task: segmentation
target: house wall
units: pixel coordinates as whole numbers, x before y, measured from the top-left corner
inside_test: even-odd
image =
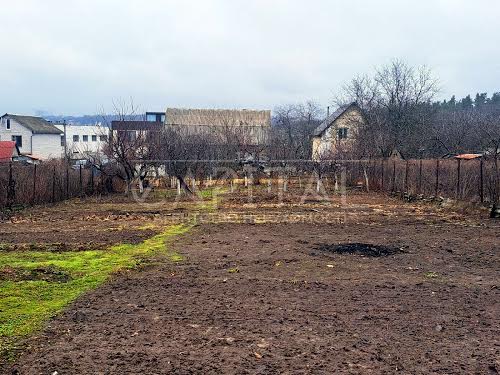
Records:
[[[0,121],[0,140],[4,141],[8,141],[12,140],[12,135],[18,135],[22,136],[22,146],[20,149],[21,153],[32,154],[31,142],[32,132],[12,119],[10,121],[11,130],[7,130],[7,118],[2,117]]]
[[[364,119],[361,113],[357,109],[353,109],[346,112],[336,119],[332,125],[324,131],[321,137],[314,137],[312,146],[313,160],[319,160],[323,157],[333,156],[338,152],[352,152],[358,133],[360,125],[364,124]],[[347,139],[339,139],[338,134],[338,128],[348,128]]]
[[[32,156],[40,158],[43,160],[55,158],[61,158],[63,155],[63,149],[61,146],[61,138],[59,134],[33,134],[32,139]]]
[[[235,126],[227,125],[166,125],[184,135],[206,135],[210,136],[210,140],[222,144],[227,143],[228,139],[237,139],[237,142],[249,146],[258,146],[266,143],[269,137],[270,128],[266,126],[255,126],[237,125]]]
[[[100,140],[100,136],[109,136],[109,130],[107,127],[97,126],[67,125],[66,126],[66,136],[67,148],[72,158],[83,158],[89,154],[96,154],[100,152],[105,142]],[[59,124],[54,125],[63,132],[64,130],[64,125]],[[79,141],[74,143],[73,137],[78,134]],[[84,135],[88,136],[88,140],[84,143]],[[96,136],[96,141],[92,141],[92,135]]]

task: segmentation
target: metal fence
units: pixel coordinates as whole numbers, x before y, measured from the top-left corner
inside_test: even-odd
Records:
[[[50,162],[37,165],[25,165],[18,163],[0,163],[0,208],[31,205],[61,201],[69,198],[93,194],[99,190],[99,186],[100,180],[98,175],[89,168],[77,167],[73,167],[63,162]]]
[[[380,191],[427,197],[442,197],[479,203],[497,202],[500,190],[498,172],[493,160],[484,159],[464,160],[455,159],[411,160],[375,159],[368,160],[333,161],[317,163],[309,161],[275,161],[276,166],[268,167],[269,172],[262,173],[264,178],[289,181],[291,186],[294,180],[315,176],[329,189],[340,184],[342,174],[346,185],[359,187],[372,191]],[[56,161],[33,165],[24,165],[17,163],[0,163],[0,208],[56,202],[74,197],[90,195],[108,191],[102,177],[90,168],[75,168],[62,161]],[[231,169],[231,173],[226,173],[225,181],[232,184],[235,177],[246,178],[248,172],[246,168],[236,163],[227,164],[225,169]],[[194,179],[200,181],[218,179],[213,170],[218,161],[212,162],[200,168]],[[168,181],[169,177],[162,176],[159,180]],[[176,185],[171,182],[171,187]]]
[[[410,195],[437,196],[480,203],[493,202],[498,198],[499,182],[494,161],[490,160],[477,159],[471,160],[447,159],[423,160],[388,160],[372,163],[371,168],[371,181],[374,186],[384,191],[397,192],[403,192]]]

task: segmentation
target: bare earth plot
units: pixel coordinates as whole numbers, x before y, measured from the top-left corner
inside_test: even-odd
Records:
[[[331,204],[308,202],[302,205],[290,200],[279,206],[264,194],[248,205],[242,197],[226,196],[216,211],[241,223],[200,223],[170,245],[185,258],[176,263],[160,253],[138,269],[118,274],[102,286],[80,297],[61,314],[50,321],[44,330],[29,341],[27,348],[14,365],[4,365],[4,373],[39,374],[135,373],[156,374],[214,374],[218,373],[265,374],[284,373],[341,374],[393,373],[412,374],[497,374],[500,370],[499,223],[429,205],[407,204],[390,198],[364,194],[349,196],[347,209],[340,205],[340,198]],[[94,221],[85,224],[84,214],[75,214],[75,222],[83,226],[96,244],[110,244],[124,232],[127,240],[141,241],[146,224],[153,235],[158,225],[167,225],[170,213],[179,208],[132,208],[121,202],[114,207],[137,217],[127,225],[127,215],[101,222],[101,231],[111,222],[123,228],[101,238]],[[385,245],[397,251],[392,255],[376,257],[331,252],[327,249],[340,243],[363,243]],[[50,219],[61,212],[55,208],[37,222],[38,233],[52,232]],[[100,218],[109,214],[101,203],[95,214]],[[16,223],[3,223],[1,229],[14,231]]]

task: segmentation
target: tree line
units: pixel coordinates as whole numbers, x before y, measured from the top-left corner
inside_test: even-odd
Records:
[[[440,158],[444,156],[468,152],[478,152],[494,159],[497,166],[500,152],[500,93],[493,93],[490,97],[485,93],[478,93],[473,99],[470,95],[458,100],[453,96],[449,100],[437,101],[436,97],[440,90],[440,84],[432,71],[425,66],[413,67],[398,59],[387,65],[375,69],[372,74],[355,77],[340,88],[332,103],[339,106],[355,102],[360,106],[367,121],[360,125],[352,157],[363,159],[386,158],[396,151],[405,158]],[[247,156],[251,154],[252,162],[259,164],[259,160],[311,160],[312,132],[327,117],[324,108],[312,101],[278,106],[273,110],[272,125],[265,137],[256,143],[248,129],[233,126],[228,122],[227,126],[205,127],[209,131],[194,133],[168,127],[159,131],[149,131],[132,138],[126,133],[115,133],[105,150],[107,164],[94,159],[94,164],[103,170],[107,169],[126,182],[147,175],[151,169],[162,167],[168,175],[179,177],[185,189],[189,188],[180,177],[188,173],[205,173],[213,167],[208,160],[233,160],[237,163],[244,163]],[[122,103],[115,107],[114,119],[137,119],[137,111],[133,104]],[[146,163],[141,163],[141,160],[167,160],[170,162]]]
[[[470,95],[457,101],[454,96],[448,101],[435,101],[440,88],[439,81],[427,66],[412,67],[399,59],[386,66],[376,69],[373,74],[355,77],[344,86],[335,101],[340,104],[355,101],[361,106],[368,120],[367,124],[361,130],[358,150],[361,157],[388,157],[395,149],[407,158],[438,158],[450,154],[458,154],[468,152],[475,152],[496,155],[500,152],[500,93],[493,93],[490,98],[486,93],[478,93],[473,101]]]

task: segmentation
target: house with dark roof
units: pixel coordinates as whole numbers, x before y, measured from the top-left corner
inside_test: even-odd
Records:
[[[6,114],[0,117],[0,141],[14,141],[22,154],[31,156],[42,160],[61,157],[63,152],[62,141],[63,132],[52,124],[40,117]]]
[[[327,115],[327,118],[317,127],[313,133],[312,142],[312,156],[313,160],[332,159],[338,158],[344,155],[351,154],[354,150],[359,129],[366,121],[360,107],[356,103],[352,103],[345,106],[342,106],[332,113]]]

